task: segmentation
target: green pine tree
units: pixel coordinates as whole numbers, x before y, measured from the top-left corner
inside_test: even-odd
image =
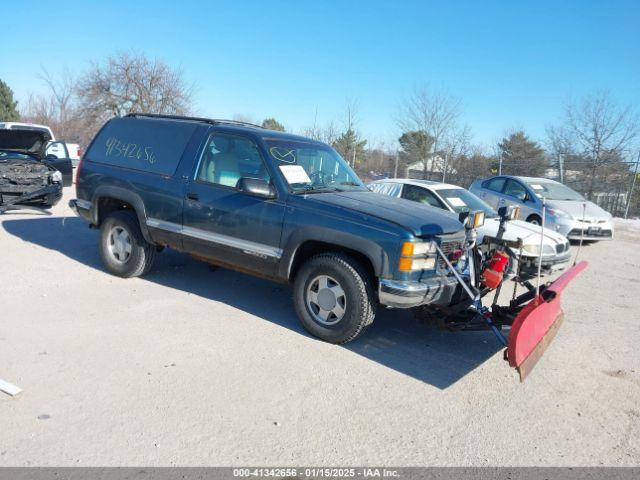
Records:
[[[20,115],[17,109],[18,102],[14,100],[13,92],[9,86],[0,79],[0,121],[11,122],[20,120]]]
[[[263,120],[262,125],[262,127],[268,129],[273,130],[280,131],[284,132],[285,130],[284,126],[274,118],[270,117]]]

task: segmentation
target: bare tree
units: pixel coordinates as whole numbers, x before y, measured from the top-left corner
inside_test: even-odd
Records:
[[[332,120],[327,123],[323,126],[318,122],[318,110],[316,108],[312,125],[302,129],[301,135],[332,145],[340,136],[339,128],[336,126],[336,122]]]
[[[448,174],[456,172],[455,166],[455,160],[461,157],[465,157],[469,155],[472,149],[471,144],[471,130],[469,126],[466,125],[458,127],[452,130],[451,134],[446,137],[441,150],[443,152],[444,156],[442,168],[442,181],[446,182]]]
[[[454,139],[456,134],[460,133],[458,123],[461,113],[460,101],[444,92],[430,89],[424,86],[416,89],[405,101],[401,106],[400,113],[397,123],[403,132],[414,131],[423,132],[434,140],[430,143],[424,141],[425,149],[422,156],[424,177],[428,178],[433,170],[433,161],[429,163],[429,159],[434,159],[437,153],[448,145],[457,143]]]
[[[548,134],[552,148],[558,153],[578,155],[583,158],[587,165],[590,177],[586,191],[588,198],[593,197],[595,182],[599,172],[605,167],[625,156],[632,147],[638,133],[638,119],[630,105],[620,106],[613,101],[608,92],[602,91],[590,95],[578,102],[569,102],[565,105],[563,123],[558,127],[553,127],[548,130]]]
[[[488,155],[484,148],[478,147],[470,147],[462,153],[454,157],[450,163],[451,166],[449,182],[468,188],[473,181],[490,175],[492,166],[495,164],[495,157]]]
[[[27,101],[25,109],[21,112],[24,119],[36,123],[48,125],[59,138],[69,141],[82,142],[83,120],[79,112],[76,94],[76,86],[73,75],[66,68],[59,77],[55,77],[44,69],[39,77],[46,87],[46,94],[38,95],[31,94]]]
[[[192,107],[192,88],[186,84],[181,71],[172,68],[162,61],[156,59],[152,60],[140,54],[120,53],[107,58],[105,62],[91,64],[91,68],[79,81],[77,91],[83,113],[86,117],[99,124],[113,116],[121,116],[135,112],[187,115]]]
[[[240,122],[248,123],[256,125],[259,125],[260,122],[251,114],[249,113],[237,113],[232,116],[232,120]]]

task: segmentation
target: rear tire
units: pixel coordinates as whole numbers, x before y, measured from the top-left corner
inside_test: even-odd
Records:
[[[294,282],[294,303],[297,314],[303,327],[311,334],[325,341],[336,344],[342,344],[352,341],[362,334],[374,321],[376,309],[376,302],[372,280],[359,263],[347,255],[336,253],[323,253],[315,256],[306,261],[297,273]]]
[[[107,271],[117,276],[125,278],[140,276],[148,272],[152,266],[157,253],[156,247],[145,240],[140,229],[136,215],[129,211],[122,210],[111,213],[104,221],[101,227],[100,253]]]

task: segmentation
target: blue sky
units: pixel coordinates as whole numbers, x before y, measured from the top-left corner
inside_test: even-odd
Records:
[[[316,109],[320,123],[340,118],[347,99],[355,99],[359,107],[359,131],[375,141],[393,141],[400,134],[395,120],[400,102],[417,86],[426,84],[462,99],[463,121],[470,126],[476,142],[489,145],[512,127],[524,128],[533,138],[544,139],[545,127],[559,118],[563,101],[605,88],[620,102],[640,105],[640,1],[462,1],[458,2],[398,1],[179,1],[39,2],[6,2],[3,6],[3,44],[0,50],[0,77],[11,86],[19,100],[24,101],[30,93],[44,90],[36,75],[43,67],[54,74],[65,68],[78,75],[92,62],[120,50],[135,50],[182,68],[187,80],[195,85],[198,114],[226,118],[241,113],[259,120],[272,115],[294,132],[312,124]]]

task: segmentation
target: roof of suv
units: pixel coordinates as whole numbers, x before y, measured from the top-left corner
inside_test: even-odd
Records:
[[[231,132],[235,131],[240,132],[251,133],[265,139],[275,139],[301,141],[308,143],[323,144],[322,142],[306,137],[285,132],[267,129],[258,125],[243,121],[222,119],[212,119],[208,118],[184,116],[155,114],[135,113],[131,113],[126,117],[137,118],[154,119],[172,121],[179,121],[201,123],[224,127],[224,130]]]

